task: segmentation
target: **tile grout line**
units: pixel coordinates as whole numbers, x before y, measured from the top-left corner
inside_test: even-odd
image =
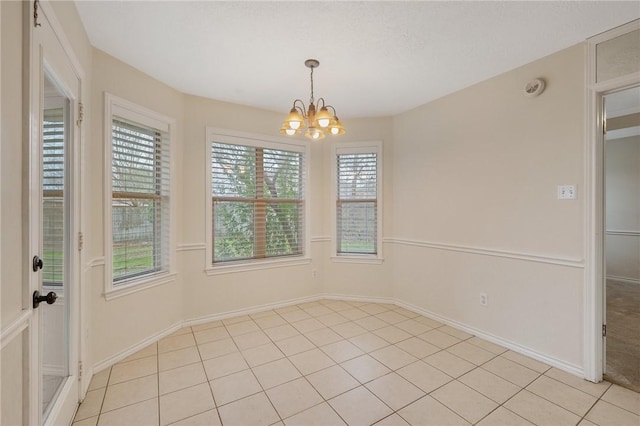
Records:
[[[266,390],[263,385],[258,378],[253,370],[253,368],[248,361],[238,346],[234,338],[231,334],[227,328],[227,332],[230,334],[231,338],[239,353],[243,358],[252,374],[254,378],[262,390],[262,391],[269,402],[272,408],[280,420],[281,423],[283,420],[268,394],[267,394]],[[227,405],[257,394],[257,393],[248,395],[233,401],[231,401],[223,405]],[[272,344],[284,355],[282,352],[272,339],[267,335]],[[255,323],[258,328],[261,329],[259,325],[254,321],[256,320],[251,319],[252,322]],[[267,364],[274,361],[270,361],[261,365]],[[222,421],[221,415],[220,417],[221,423],[224,424]],[[274,424],[279,422],[275,421]],[[282,319],[286,320],[281,316]],[[276,312],[277,316],[279,314]]]

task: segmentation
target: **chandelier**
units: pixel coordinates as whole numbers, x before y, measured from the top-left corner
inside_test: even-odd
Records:
[[[345,133],[345,130],[338,118],[334,107],[330,105],[326,105],[323,98],[318,98],[318,112],[316,108],[314,96],[313,76],[314,68],[319,67],[319,61],[315,59],[306,59],[305,64],[310,70],[311,95],[309,105],[306,109],[304,103],[300,99],[296,99],[290,112],[287,116],[281,128],[281,133],[290,136],[300,134],[306,126],[307,130],[304,135],[309,139],[318,140],[324,138],[326,131],[332,135],[340,135]],[[328,111],[331,109],[332,113]]]

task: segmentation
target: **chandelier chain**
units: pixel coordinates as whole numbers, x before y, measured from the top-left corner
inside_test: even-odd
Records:
[[[312,65],[311,70],[310,78],[311,86],[311,91],[310,104],[314,104],[314,89],[313,74],[315,66],[314,68]]]

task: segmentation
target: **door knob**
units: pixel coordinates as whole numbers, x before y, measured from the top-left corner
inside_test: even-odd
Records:
[[[33,294],[33,308],[38,308],[40,303],[42,302],[46,302],[48,304],[54,304],[58,296],[55,292],[51,291],[46,295],[41,295],[39,291],[37,289]]]
[[[36,272],[40,269],[42,269],[44,265],[43,260],[37,255],[33,257],[32,264],[32,268],[34,272]]]

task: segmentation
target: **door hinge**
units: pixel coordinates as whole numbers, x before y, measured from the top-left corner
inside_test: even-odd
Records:
[[[34,23],[34,27],[41,27],[41,23],[38,20],[38,14],[39,0],[34,0],[33,7],[34,11],[33,13]]]
[[[607,333],[607,329],[606,324],[603,324],[602,327],[602,336],[605,337],[606,337]]]
[[[84,115],[84,108],[82,103],[80,102],[78,105],[78,119],[76,123],[78,127],[80,127],[83,121]]]
[[[83,249],[83,234],[84,233],[80,232],[78,234],[78,251],[82,251]]]
[[[83,363],[84,362],[80,361],[78,363],[78,377],[81,378],[82,378],[83,372]]]

